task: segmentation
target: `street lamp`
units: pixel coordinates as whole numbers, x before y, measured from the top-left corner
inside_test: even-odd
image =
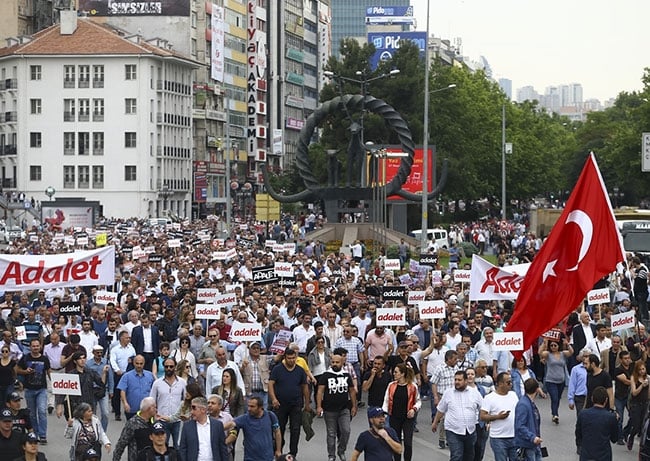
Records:
[[[614,186],[613,188],[613,192],[609,192],[609,196],[614,199],[614,209],[618,208],[618,200],[619,198],[623,198],[625,194],[621,191],[620,190],[618,186]]]
[[[167,201],[169,198],[173,193],[174,192],[170,189],[168,184],[164,183],[161,188],[159,192],[160,195],[163,200],[163,213],[167,212]]]
[[[50,186],[48,186],[45,190],[45,194],[48,196],[50,201],[52,201],[52,197],[55,195],[56,191],[54,187]]]
[[[426,252],[428,245],[427,241],[428,237],[427,233],[428,223],[428,184],[429,164],[428,160],[429,116],[429,100],[431,94],[450,89],[457,88],[455,83],[450,84],[445,87],[429,91],[429,57],[428,48],[429,26],[428,22],[429,14],[429,1],[427,4],[427,49],[425,55],[425,82],[424,121],[423,144],[423,167],[422,206],[421,240],[420,244],[421,253]],[[433,166],[433,174],[434,190],[437,176],[436,167],[435,148],[434,151],[434,156],[432,160]]]
[[[359,70],[355,72],[359,79],[342,76],[331,71],[324,71],[323,75],[328,78],[337,82],[339,86],[339,92],[343,97],[343,87],[342,82],[348,82],[360,85],[361,94],[363,98],[361,102],[361,113],[358,125],[351,117],[348,112],[347,115],[351,122],[351,131],[358,129],[360,141],[363,146],[364,138],[363,134],[364,128],[365,98],[367,94],[367,87],[368,83],[381,79],[395,76],[400,73],[400,69],[392,69],[387,73],[383,73],[374,77],[367,78],[367,74],[363,71]],[[366,167],[365,162],[362,165],[360,183],[361,187],[366,187]],[[346,184],[349,188],[351,184],[352,170],[351,165],[348,165],[347,178]]]

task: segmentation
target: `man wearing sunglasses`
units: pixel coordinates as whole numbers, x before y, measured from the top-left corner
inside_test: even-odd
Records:
[[[229,461],[229,457],[225,439],[224,426],[220,421],[209,416],[207,410],[208,405],[207,400],[203,397],[195,397],[191,403],[191,414],[192,418],[183,425],[179,452],[181,461],[202,461],[206,460],[215,461]]]
[[[185,380],[176,376],[175,372],[176,362],[174,358],[169,357],[163,361],[164,371],[164,376],[155,380],[151,389],[150,396],[155,399],[159,414],[168,415],[174,415],[179,409],[182,404],[184,397],[185,388],[187,384]],[[167,440],[172,436],[174,448],[178,449],[180,432],[181,421],[177,421],[166,425],[167,435]]]

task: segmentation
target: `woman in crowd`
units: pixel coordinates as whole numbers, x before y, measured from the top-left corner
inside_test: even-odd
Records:
[[[552,420],[555,424],[559,424],[559,405],[565,385],[567,373],[567,364],[568,358],[572,356],[573,352],[572,348],[564,338],[563,342],[545,339],[539,349],[539,353],[541,361],[546,366],[546,370],[544,380],[546,389],[551,399],[551,406]]]
[[[160,419],[173,423],[179,421],[188,421],[191,417],[191,402],[194,397],[204,397],[204,394],[200,386],[196,383],[192,383],[187,385],[185,389],[185,397],[177,412],[173,415],[164,415],[160,416]]]
[[[650,393],[649,377],[648,377],[645,363],[640,360],[635,363],[633,372],[630,380],[631,382],[629,405],[629,435],[627,441],[627,445],[628,451],[632,449],[636,435],[641,433],[644,415],[647,407]]]
[[[518,360],[513,358],[512,365],[511,375],[513,383],[512,389],[520,399],[524,394],[525,396],[524,384],[526,380],[530,378],[537,379],[535,374],[528,366],[525,356],[523,356]],[[547,398],[540,386],[538,389],[538,395],[543,398]]]
[[[180,378],[184,379],[188,384],[192,384],[197,381],[192,377],[191,372],[191,367],[190,363],[186,360],[180,360],[176,366],[176,375]]]
[[[82,402],[73,410],[73,418],[69,420],[65,430],[64,437],[72,440],[70,452],[70,461],[81,461],[88,449],[93,448],[100,454],[103,445],[108,453],[111,449],[111,443],[103,429],[100,420],[94,415],[90,403]]]
[[[331,350],[326,345],[324,337],[316,340],[316,346],[309,352],[307,359],[308,365],[311,372],[314,377],[318,382],[321,375],[329,368],[332,354]],[[317,386],[314,386],[314,402],[316,398]]]
[[[399,363],[395,368],[393,372],[393,376],[395,380],[388,385],[384,398],[383,409],[389,416],[389,425],[396,431],[398,436],[404,447],[404,461],[411,461],[412,455],[412,442],[416,415],[421,406],[421,402],[418,388],[414,381],[414,371],[404,363]],[[394,454],[394,461],[400,461],[401,457],[399,454]]]
[[[34,432],[26,433],[22,446],[23,455],[12,461],[48,461],[44,453],[39,452],[39,445],[38,436]]]
[[[196,364],[196,359],[194,355],[190,350],[190,346],[191,342],[188,336],[186,336],[179,339],[179,347],[170,355],[179,363],[183,361],[189,362],[190,368],[190,374],[192,378],[196,379],[198,375]]]
[[[221,396],[223,401],[222,411],[229,414],[234,418],[243,414],[245,407],[244,396],[242,391],[237,382],[237,377],[234,371],[227,367],[222,374],[222,384],[213,388],[211,393]]]
[[[10,395],[14,390],[14,385],[16,378],[15,365],[16,367],[16,361],[11,358],[9,346],[7,346],[5,342],[2,342],[0,349],[0,398],[2,402],[6,402],[6,397]]]

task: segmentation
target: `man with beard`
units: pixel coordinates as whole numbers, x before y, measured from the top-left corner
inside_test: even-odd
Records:
[[[357,410],[356,397],[352,380],[349,374],[342,370],[343,360],[340,355],[332,355],[330,368],[321,375],[318,385],[318,391],[316,396],[317,414],[323,414],[325,421],[327,433],[327,443],[328,461],[336,461],[335,452],[341,461],[347,460],[345,453],[350,435],[350,419],[356,415]],[[336,445],[337,434],[339,440],[338,449]],[[351,408],[348,406],[351,400]]]
[[[385,366],[386,362],[384,357],[379,355],[375,357],[372,363],[372,368],[365,373],[363,379],[362,390],[368,393],[368,407],[382,407],[386,389],[388,385],[393,379],[390,373],[387,371]]]
[[[394,429],[385,425],[386,414],[381,407],[369,407],[367,412],[370,428],[359,435],[353,452],[350,461],[357,461],[361,453],[364,453],[364,459],[375,461],[392,461],[394,456],[401,456],[402,450],[402,446]]]
[[[176,361],[172,358],[168,358],[163,361],[164,371],[164,376],[154,381],[149,395],[155,399],[158,413],[164,415],[175,415],[184,400],[185,388],[187,384],[185,380],[177,377],[175,373]],[[171,435],[173,440],[174,448],[178,449],[181,421],[166,424],[167,441]]]
[[[393,343],[393,336],[387,333],[384,326],[378,326],[373,329],[369,330],[365,339],[365,345],[368,362],[372,362],[377,356],[387,356],[391,354],[394,348]]]

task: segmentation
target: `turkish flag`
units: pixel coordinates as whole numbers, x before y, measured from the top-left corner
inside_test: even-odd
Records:
[[[607,192],[593,153],[591,153],[561,215],[530,266],[519,292],[513,315],[505,331],[523,331],[525,351],[538,337],[555,326],[579,305],[598,280],[615,270],[617,263],[625,261],[625,254]]]

